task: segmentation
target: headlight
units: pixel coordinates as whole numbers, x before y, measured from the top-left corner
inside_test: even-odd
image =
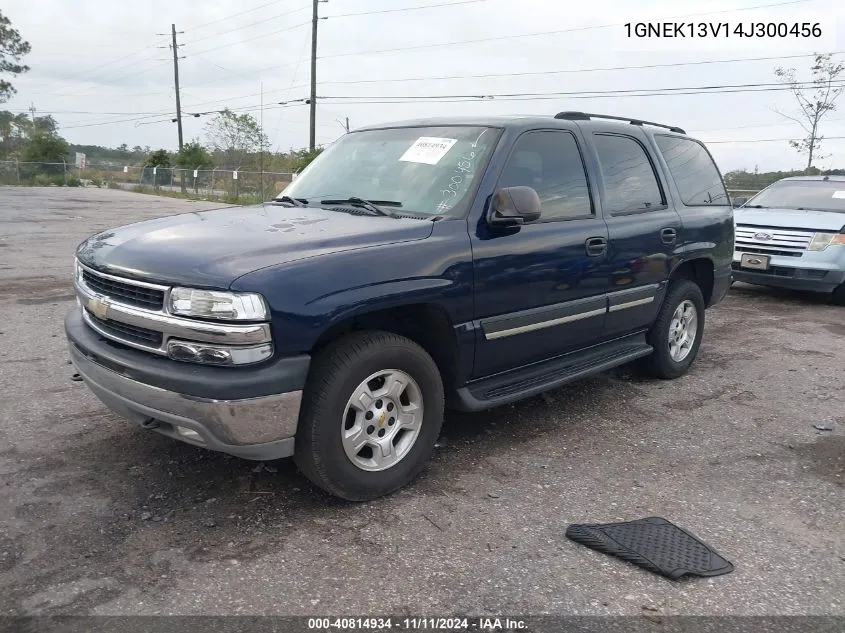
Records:
[[[845,233],[815,233],[808,247],[808,251],[822,251],[829,246],[834,245],[845,245]]]
[[[80,265],[78,260],[74,257],[74,279],[79,282],[83,281],[82,280],[82,268]]]
[[[266,303],[261,295],[254,293],[236,293],[185,288],[173,288],[170,293],[170,312],[178,315],[225,320],[265,320],[270,316]]]

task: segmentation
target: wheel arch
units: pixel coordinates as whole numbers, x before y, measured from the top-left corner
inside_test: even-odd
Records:
[[[699,257],[682,261],[676,265],[669,275],[669,284],[678,279],[687,279],[697,284],[701,290],[704,300],[705,306],[710,307],[713,296],[715,281],[715,266],[713,260],[708,257]]]

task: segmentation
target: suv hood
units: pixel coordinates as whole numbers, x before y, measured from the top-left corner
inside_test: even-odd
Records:
[[[758,209],[741,207],[734,210],[735,224],[747,224],[765,227],[777,227],[834,232],[839,232],[845,225],[845,213],[822,211],[787,209],[772,208]]]
[[[427,220],[356,215],[317,208],[292,208],[268,204],[263,206],[229,208],[171,216],[137,223],[105,231],[86,240],[77,248],[77,257],[84,264],[103,272],[169,285],[188,285],[196,287],[227,288],[240,276],[264,267],[341,251],[428,238],[434,225]]]

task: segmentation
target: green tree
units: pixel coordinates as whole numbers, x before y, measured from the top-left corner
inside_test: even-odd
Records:
[[[205,129],[209,144],[215,151],[223,154],[226,167],[232,169],[240,169],[249,154],[266,150],[269,146],[269,142],[266,136],[262,133],[260,123],[250,114],[246,113],[239,115],[228,109],[219,112],[207,125]]]
[[[317,147],[313,150],[307,149],[303,149],[298,151],[292,152],[293,156],[292,170],[296,173],[299,173],[307,167],[324,149],[323,147]]]
[[[29,67],[21,63],[22,58],[30,52],[31,48],[30,44],[22,39],[18,31],[12,27],[10,20],[0,12],[0,75],[9,75],[15,77],[28,71]],[[17,92],[11,83],[4,79],[0,78],[0,103],[4,103]]]
[[[66,162],[69,149],[68,143],[62,138],[56,135],[38,134],[26,142],[21,155],[21,161],[27,163],[41,163],[41,165],[32,169],[33,175],[39,171],[58,174],[63,173],[65,169],[64,164]]]
[[[160,167],[169,168],[171,165],[171,160],[170,153],[164,149],[159,149],[149,155],[144,164],[147,167]]]
[[[191,169],[208,170],[213,168],[213,160],[211,155],[197,140],[184,145],[182,150],[176,154],[174,162],[177,167],[184,169]]]
[[[19,158],[20,153],[26,141],[31,121],[27,115],[23,114],[17,114],[7,111],[0,111],[0,157],[4,159],[14,159]]]
[[[159,149],[149,154],[145,161],[144,180],[151,182],[156,185],[170,184],[172,180],[171,159],[170,153],[164,149]]]
[[[775,74],[778,79],[789,88],[798,103],[799,111],[794,117],[780,112],[777,113],[799,124],[807,135],[802,140],[790,140],[789,144],[801,154],[806,154],[808,159],[806,168],[808,172],[812,169],[814,159],[821,159],[820,146],[824,138],[821,134],[820,127],[822,119],[836,108],[835,102],[845,91],[840,77],[845,71],[845,63],[832,61],[831,54],[816,54],[811,69],[812,80],[808,81],[797,81],[795,69],[776,68]]]

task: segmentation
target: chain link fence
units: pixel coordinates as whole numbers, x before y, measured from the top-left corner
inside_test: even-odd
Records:
[[[209,170],[198,170],[160,167],[143,167],[102,164],[90,164],[82,169],[66,163],[38,163],[11,161],[0,161],[0,185],[41,186],[93,186],[123,189],[136,192],[246,203],[263,201],[274,197],[290,183],[294,177],[292,173],[213,169]]]

